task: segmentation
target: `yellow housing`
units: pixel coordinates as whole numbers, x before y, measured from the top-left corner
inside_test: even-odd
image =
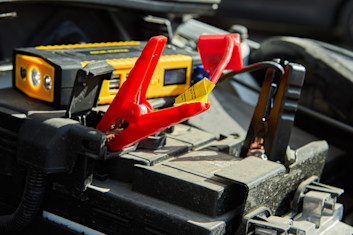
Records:
[[[147,98],[153,98],[179,95],[185,91],[190,87],[191,79],[192,59],[190,56],[182,55],[168,55],[164,56],[161,56],[155,70],[148,89],[146,95]],[[137,58],[126,58],[122,59],[105,60],[110,64],[116,68],[111,79],[103,82],[99,98],[98,104],[104,104],[111,103],[123,83],[128,77],[129,73],[135,64]],[[182,75],[186,77],[179,83],[168,83],[165,79],[168,73],[178,72],[179,68],[184,71]],[[84,66],[91,61],[81,62],[81,66]]]
[[[54,76],[55,72],[54,67],[44,60],[38,57],[26,55],[16,54],[15,81],[15,86],[30,97],[50,102],[54,102]],[[32,79],[32,76],[37,76],[38,80]]]
[[[108,47],[115,46],[126,46],[135,45],[139,45],[142,43],[139,41],[121,41],[117,42],[104,42],[90,43],[74,44],[54,45],[39,46],[35,47],[36,49],[45,50],[67,49],[84,48]]]

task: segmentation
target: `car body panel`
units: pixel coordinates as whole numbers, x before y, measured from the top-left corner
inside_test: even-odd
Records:
[[[230,17],[240,19],[245,19],[278,23],[305,25],[317,26],[327,28],[332,27],[336,22],[337,13],[345,1],[343,0],[298,0],[294,1],[290,0],[270,0],[266,1],[262,0],[223,0],[215,16]]]

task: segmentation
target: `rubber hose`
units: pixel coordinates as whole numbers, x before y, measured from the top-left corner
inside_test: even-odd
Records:
[[[46,175],[41,171],[33,169],[29,169],[27,175],[25,188],[23,193],[22,198],[18,207],[12,214],[8,215],[4,215],[0,216],[0,233],[4,232],[9,233],[15,233],[21,231],[33,221],[37,215],[40,209],[44,194],[45,190],[46,179]]]

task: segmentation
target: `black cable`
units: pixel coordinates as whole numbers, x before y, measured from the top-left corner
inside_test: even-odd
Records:
[[[41,171],[33,169],[29,169],[26,180],[26,184],[22,198],[20,203],[16,211],[9,215],[0,215],[0,234],[7,233],[16,233],[22,230],[32,222],[37,216],[41,206],[45,190],[46,180],[46,175]]]
[[[307,107],[300,105],[298,105],[298,112],[300,112],[315,119],[325,123],[337,129],[342,131],[347,134],[352,135],[353,135],[353,127],[347,124],[340,121],[336,120],[331,117],[327,116]]]
[[[218,81],[219,84],[228,78],[232,77],[238,74],[249,72],[252,72],[263,69],[272,68],[276,69],[276,70],[280,77],[282,77],[284,74],[284,70],[282,66],[278,63],[273,61],[265,61],[261,62],[249,65],[242,68],[242,70],[229,72],[229,73],[222,75]]]

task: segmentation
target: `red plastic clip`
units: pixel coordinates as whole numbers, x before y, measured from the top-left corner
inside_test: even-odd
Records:
[[[209,71],[211,76],[210,81],[216,84],[220,76],[225,69],[232,70],[241,70],[243,66],[243,62],[242,58],[241,47],[240,34],[226,34],[224,35],[200,35],[198,42],[198,47],[204,69]]]
[[[167,38],[163,36],[157,36],[150,39],[129,75],[129,78],[124,82],[112,103],[110,105],[107,111],[97,126],[98,129],[105,133],[112,133],[119,128],[123,120],[128,123],[128,127],[121,131],[116,131],[113,138],[108,139],[107,146],[113,151],[121,150],[153,134],[163,130],[169,126],[172,126],[206,110],[210,107],[210,103],[199,102],[184,104],[179,106],[168,108],[162,110],[154,111],[151,105],[146,98],[146,92],[156,66],[166,43]]]

